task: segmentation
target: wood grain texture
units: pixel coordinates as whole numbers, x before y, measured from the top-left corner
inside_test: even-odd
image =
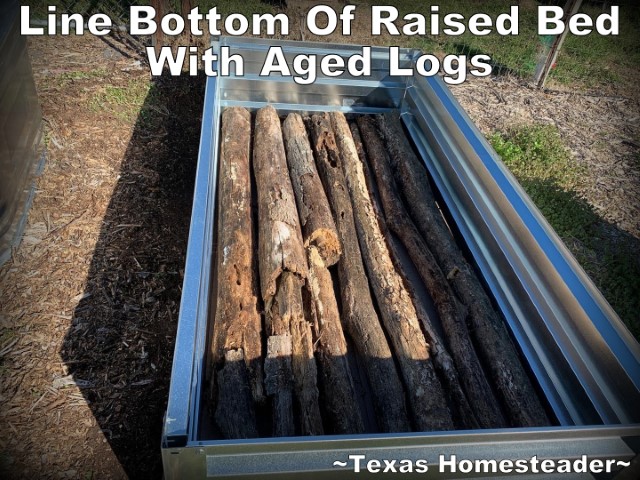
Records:
[[[405,405],[404,389],[393,360],[391,351],[377,313],[374,307],[358,241],[350,198],[343,172],[342,162],[333,131],[329,114],[312,115],[309,127],[318,170],[330,203],[343,249],[343,253],[337,265],[342,309],[342,321],[354,345],[361,362],[364,366],[366,377],[371,388],[373,403],[379,429],[383,432],[405,432],[411,429]]]
[[[247,387],[252,394],[253,402],[264,402],[262,363],[261,315],[258,311],[257,278],[252,219],[250,154],[251,120],[249,112],[241,108],[229,108],[222,113],[220,160],[220,172],[218,190],[218,204],[226,207],[219,209],[217,220],[217,243],[221,249],[217,256],[216,306],[213,321],[213,335],[210,348],[209,375],[214,406],[224,400],[215,398],[218,394],[227,395],[236,388],[244,388],[228,372],[239,371],[239,367],[227,368],[224,362],[228,351],[240,352],[246,369],[241,378],[248,381]],[[245,402],[238,402],[238,408],[244,408],[248,406]],[[248,423],[252,417],[248,409],[245,413]],[[218,375],[221,369],[227,373]]]
[[[550,421],[524,368],[504,322],[494,309],[489,298],[470,264],[466,260],[449,231],[436,205],[434,196],[431,190],[425,166],[415,154],[405,134],[396,111],[376,118],[388,150],[391,166],[412,218],[461,302],[468,308],[469,315],[467,319],[474,342],[503,404],[512,426],[540,426],[549,425]]]
[[[283,124],[283,134],[287,155],[287,162],[290,176],[293,186],[302,228],[304,243],[306,247],[315,246],[327,267],[337,263],[341,253],[341,248],[336,229],[327,198],[317,171],[311,148],[302,118],[299,114],[291,113],[287,117]]]
[[[356,227],[363,257],[387,333],[394,348],[406,387],[413,418],[417,428],[422,431],[443,430],[452,430],[454,426],[449,409],[446,404],[444,393],[435,373],[426,341],[422,332],[412,300],[394,266],[384,237],[382,233],[371,201],[363,168],[357,153],[347,121],[341,112],[331,112],[331,119],[338,146],[342,156],[344,172],[352,202]]]

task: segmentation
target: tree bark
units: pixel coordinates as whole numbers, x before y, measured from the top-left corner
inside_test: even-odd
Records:
[[[292,339],[288,333],[284,335],[270,335],[267,340],[267,353],[265,363],[265,389],[268,396],[272,397],[273,437],[295,436],[295,427],[293,415],[293,375],[291,362],[292,352]]]
[[[283,133],[287,154],[287,161],[295,195],[303,233],[305,247],[316,246],[318,251],[327,267],[336,264],[342,252],[336,229],[325,192],[318,174],[304,124],[300,114],[290,113],[284,122],[283,127]]]
[[[259,267],[261,291],[266,307],[276,293],[276,281],[284,271],[289,271],[306,280],[308,271],[294,194],[288,172],[279,118],[274,108],[269,105],[259,110],[256,116],[254,142],[254,167],[258,197],[259,227]]]
[[[380,222],[380,227],[385,237],[389,239],[389,250],[397,271],[402,278],[415,306],[417,314],[426,335],[434,365],[442,380],[453,411],[455,424],[460,428],[467,429],[481,428],[467,397],[462,388],[460,378],[453,359],[447,350],[439,332],[434,326],[430,315],[414,284],[410,279],[400,254],[397,241],[391,238],[387,222],[382,208],[374,195],[370,196]],[[351,131],[358,155],[362,159],[367,159],[357,128],[354,124],[350,124]],[[363,163],[366,176],[373,183],[373,176],[365,163]],[[369,192],[374,188],[370,185]]]
[[[310,128],[313,148],[316,154],[317,167],[331,206],[343,252],[337,265],[342,309],[342,319],[363,364],[366,376],[372,391],[374,408],[379,428],[382,432],[403,432],[411,430],[405,406],[404,390],[393,360],[387,340],[374,307],[357,237],[350,197],[347,190],[340,156],[331,125],[329,114],[322,114],[311,117]]]
[[[246,368],[241,378],[248,380],[246,387],[251,393],[254,401],[258,403],[264,401],[262,368],[261,364],[262,346],[261,334],[262,324],[257,305],[257,288],[251,201],[250,153],[251,119],[248,111],[241,108],[228,108],[222,114],[219,187],[218,194],[218,205],[225,206],[218,211],[217,244],[221,250],[217,256],[217,281],[216,303],[209,369],[213,404],[219,404],[223,399],[216,399],[216,386],[221,395],[232,390],[231,385],[238,386],[238,380],[227,374],[215,378],[224,366],[227,351],[239,351]],[[255,416],[246,411],[247,422]],[[247,405],[240,401],[237,408],[243,408]],[[230,369],[238,372],[240,367],[236,366]]]
[[[446,336],[446,341],[450,349],[464,389],[468,398],[473,400],[477,418],[482,428],[500,428],[506,425],[497,400],[486,379],[465,324],[465,316],[450,286],[432,254],[409,217],[395,189],[395,182],[389,164],[385,148],[371,117],[360,116],[357,121],[363,138],[369,161],[377,183],[388,226],[398,237],[404,245],[434,303]],[[361,158],[362,162],[366,164],[367,158]]]
[[[384,136],[384,140],[390,155],[390,163],[405,199],[410,213],[420,233],[427,243],[458,297],[468,309],[468,323],[479,354],[490,372],[494,384],[506,408],[511,426],[541,426],[551,424],[525,371],[502,318],[496,313],[482,285],[451,235],[436,205],[425,167],[417,157],[404,133],[397,112],[377,117],[378,124]]]
[[[258,197],[259,237],[259,258],[261,291],[265,305],[267,334],[271,336],[291,336],[292,347],[291,356],[295,395],[300,411],[300,430],[303,435],[315,435],[323,433],[318,401],[317,374],[313,349],[311,326],[305,319],[301,293],[301,288],[308,275],[308,270],[293,190],[288,172],[279,118],[273,106],[266,106],[257,112],[254,141],[254,168]],[[285,390],[282,395],[289,395]],[[274,410],[274,418],[278,417]]]
[[[316,355],[320,366],[322,391],[324,400],[322,403],[336,434],[359,433],[364,433],[364,424],[358,409],[353,408],[357,403],[354,385],[347,359],[347,346],[341,323],[331,275],[317,249],[313,245],[309,250],[309,288],[314,302],[316,318]]]
[[[224,355],[224,366],[217,375],[218,387],[218,400],[215,415],[216,422],[225,438],[231,439],[254,438],[258,437],[255,412],[243,351],[239,349],[226,351]]]
[[[392,263],[388,249],[373,209],[364,174],[346,119],[341,112],[332,112],[331,117],[338,146],[342,155],[344,171],[352,203],[356,226],[359,236],[362,254],[370,276],[370,281],[376,296],[385,327],[396,352],[409,397],[409,402],[417,428],[422,431],[439,430],[450,430],[454,428],[441,386],[437,378],[429,355],[428,346],[422,333],[412,301]]]

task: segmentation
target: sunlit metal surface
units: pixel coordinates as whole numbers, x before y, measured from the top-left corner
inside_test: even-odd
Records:
[[[348,453],[363,453],[384,458],[411,458],[423,455],[435,461],[438,453],[455,453],[466,458],[525,458],[538,451],[540,458],[576,458],[585,452],[594,458],[611,458],[627,460],[637,455],[640,448],[639,410],[634,407],[640,404],[640,347],[460,107],[440,78],[389,77],[388,50],[373,48],[371,78],[356,79],[348,77],[322,78],[313,85],[296,85],[291,78],[257,76],[269,46],[282,46],[289,62],[296,53],[325,55],[333,52],[347,57],[361,51],[362,47],[240,38],[221,38],[213,47],[228,46],[245,57],[245,77],[208,78],[186,268],[169,400],[163,436],[163,459],[166,478],[253,478],[260,474],[267,478],[328,478],[337,474],[332,461],[344,459]],[[218,441],[207,438],[200,427],[206,418],[201,406],[212,264],[217,173],[219,117],[222,107],[236,105],[256,109],[270,102],[283,113],[339,110],[348,113],[371,113],[398,110],[457,225],[561,426],[548,428],[255,440],[251,441]],[[410,66],[419,52],[402,49],[402,66]],[[432,469],[429,476],[455,479],[455,475],[441,475]]]

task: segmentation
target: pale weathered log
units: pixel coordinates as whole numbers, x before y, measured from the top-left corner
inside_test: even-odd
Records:
[[[309,263],[309,276],[308,283],[315,309],[317,338],[316,343],[316,353],[321,373],[320,377],[324,400],[322,404],[335,433],[364,433],[364,424],[358,409],[354,407],[356,403],[355,390],[347,359],[347,346],[342,327],[332,279],[323,259],[315,246],[311,246],[308,251]]]
[[[428,347],[420,326],[412,300],[394,266],[384,237],[380,229],[371,201],[362,165],[359,159],[347,121],[341,112],[332,112],[331,117],[338,146],[342,156],[345,175],[352,202],[356,226],[361,244],[361,249],[372,287],[377,299],[383,321],[395,351],[407,389],[411,409],[417,428],[422,431],[437,430],[452,430],[454,426],[449,409],[446,404],[445,396],[430,359]]]
[[[283,134],[287,155],[287,163],[296,198],[299,216],[302,227],[304,243],[307,247],[315,245],[326,265],[330,266],[336,263],[340,257],[341,249],[335,225],[323,186],[318,174],[302,117],[296,113],[290,113],[283,124]]]
[[[216,388],[221,395],[234,389],[223,383],[228,381],[237,386],[239,381],[227,373],[216,379],[217,372],[224,367],[226,351],[240,351],[247,370],[242,379],[247,379],[254,401],[259,403],[264,400],[262,366],[261,318],[257,306],[257,277],[251,209],[251,183],[250,160],[251,117],[248,111],[242,108],[230,108],[223,111],[221,130],[220,170],[218,190],[218,204],[226,207],[219,209],[217,221],[217,244],[221,246],[217,259],[217,270],[216,303],[209,369],[213,405],[219,404],[222,400],[217,398]],[[247,411],[244,415],[251,421],[252,415]],[[240,402],[237,408],[244,408],[247,404]]]
[[[271,105],[259,109],[256,116],[253,155],[253,162],[258,196],[259,236],[259,268],[262,297],[267,306],[276,291],[276,281],[283,271],[290,271],[305,279],[307,275],[307,265],[302,236],[294,194],[288,171],[280,123],[277,113]]]
[[[375,195],[371,195],[371,202],[378,217],[381,231],[388,240],[389,251],[394,264],[412,298],[419,319],[425,332],[434,366],[440,375],[446,394],[449,399],[456,426],[465,429],[472,429],[481,427],[463,389],[455,364],[431,318],[414,282],[410,279],[408,274],[398,246],[398,241],[392,238],[388,226],[391,222],[386,220],[383,209]],[[378,178],[374,180],[374,174],[371,173],[358,128],[355,124],[349,123],[358,155],[362,161],[370,192],[375,188],[378,192],[386,187],[377,185]]]
[[[292,346],[291,361],[294,390],[300,413],[300,432],[304,435],[317,435],[323,433],[318,401],[317,372],[314,355],[311,326],[305,319],[301,293],[301,289],[308,274],[308,268],[294,195],[288,171],[279,116],[273,107],[267,106],[259,110],[256,116],[254,143],[254,168],[258,197],[259,237],[259,257],[261,292],[265,305],[267,335],[291,335]]]
[[[450,286],[432,254],[407,213],[397,192],[384,144],[378,133],[372,117],[360,116],[357,121],[368,157],[361,159],[365,164],[368,160],[377,183],[380,197],[390,230],[394,232],[404,245],[422,280],[433,301],[445,334],[446,343],[451,352],[467,397],[472,400],[478,421],[483,428],[500,428],[506,426],[499,404],[485,376],[471,340],[465,321],[465,313],[461,308]]]
[[[397,372],[387,340],[374,307],[357,237],[350,198],[347,189],[340,156],[331,125],[329,114],[313,115],[309,126],[318,169],[330,203],[343,249],[343,253],[337,265],[342,309],[342,319],[363,366],[368,382],[371,387],[373,404],[379,429],[383,432],[403,432],[411,430],[406,411],[403,387]]]
[[[412,217],[418,229],[433,253],[442,270],[446,275],[458,297],[469,310],[468,323],[479,354],[491,375],[491,379],[505,406],[510,422],[514,426],[535,426],[550,425],[549,420],[522,364],[502,318],[495,311],[488,296],[472,268],[453,239],[436,205],[425,167],[415,154],[404,132],[397,112],[377,117],[378,124],[384,136],[384,141],[389,152],[391,166]]]
[[[267,352],[264,369],[266,394],[272,398],[273,431],[272,432],[275,437],[291,436],[295,435],[295,427],[293,413],[293,374],[291,362],[292,352],[292,339],[288,333],[284,335],[270,335],[267,340]]]
[[[252,394],[249,385],[249,378],[244,356],[242,349],[224,351],[224,366],[217,374],[218,389],[217,404],[215,414],[216,423],[224,437],[231,439],[254,438],[258,436],[256,425],[256,418]]]

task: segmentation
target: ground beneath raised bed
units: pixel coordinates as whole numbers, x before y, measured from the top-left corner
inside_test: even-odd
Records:
[[[0,272],[0,430],[0,476],[6,478],[161,478],[160,435],[167,394],[180,296],[204,88],[204,78],[162,78],[152,83],[137,54],[118,43],[113,46],[89,35],[81,37],[31,38],[30,51],[47,130],[49,158],[41,179],[23,242]],[[452,90],[485,134],[516,121],[544,120],[556,123],[564,139],[579,160],[593,166],[584,197],[622,230],[639,238],[638,165],[629,161],[637,152],[638,124],[638,100],[626,97],[589,97],[533,91],[512,80],[472,80]],[[596,130],[605,134],[601,142],[593,135]]]

